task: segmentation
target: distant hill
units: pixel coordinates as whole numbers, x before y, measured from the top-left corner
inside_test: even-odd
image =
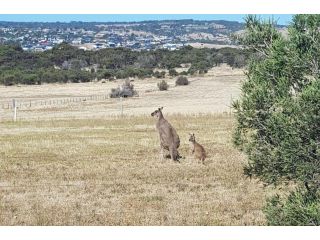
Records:
[[[64,22],[0,22],[0,43],[19,43],[24,49],[32,51],[42,51],[50,49],[57,44],[62,42],[66,42],[83,49],[90,50],[97,48],[122,47],[140,50],[151,50],[165,48],[170,50],[180,48],[184,45],[205,46],[228,45],[234,45],[231,34],[243,31],[245,26],[241,23],[235,21],[217,20],[207,21],[188,19],[181,20],[168,20],[152,21],[130,22],[89,22],[73,21],[68,23]],[[87,45],[97,43],[99,45]],[[279,26],[280,29],[286,26]]]

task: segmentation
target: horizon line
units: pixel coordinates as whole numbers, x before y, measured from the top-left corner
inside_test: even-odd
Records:
[[[162,21],[181,21],[185,20],[202,21],[228,21],[233,22],[244,23],[244,18],[249,14],[0,14],[0,22],[30,23],[64,23],[81,22],[88,23],[92,22],[97,23],[124,23],[139,22]],[[268,19],[272,18],[275,19],[278,25],[289,25],[292,18],[292,14],[254,14],[263,19]]]

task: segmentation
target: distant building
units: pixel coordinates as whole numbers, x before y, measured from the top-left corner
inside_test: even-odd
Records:
[[[34,50],[32,51],[37,52],[42,52],[45,50],[41,47],[36,47],[32,49]]]
[[[111,48],[117,47],[115,46],[117,45],[113,42],[108,42],[108,46]]]
[[[77,38],[79,39],[74,39],[71,43],[75,45],[80,45],[81,43],[81,38]]]
[[[167,49],[171,51],[178,49],[177,48],[176,44],[166,43],[167,44],[163,44],[162,47],[165,49]]]

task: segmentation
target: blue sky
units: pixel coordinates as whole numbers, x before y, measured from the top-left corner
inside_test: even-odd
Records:
[[[92,22],[92,21],[99,22],[127,22],[132,21],[155,20],[164,20],[183,19],[206,20],[227,20],[234,21],[243,22],[244,14],[0,14],[0,21],[32,22],[58,22],[56,21],[65,22],[75,21]],[[265,19],[272,17],[277,20],[278,24],[282,24],[286,25],[291,21],[292,15],[288,14],[263,14],[258,15]]]

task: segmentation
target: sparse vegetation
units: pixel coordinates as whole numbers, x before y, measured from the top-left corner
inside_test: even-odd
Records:
[[[134,90],[134,84],[131,83],[130,80],[125,80],[125,81],[120,87],[116,88],[112,88],[111,91],[110,96],[111,98],[128,97],[132,97],[136,95],[137,95],[137,91]]]
[[[44,84],[35,86],[31,85],[23,85],[10,87],[0,86],[0,108],[4,107],[1,111],[0,121],[4,120],[8,121],[12,119],[12,111],[6,107],[12,104],[12,99],[20,96],[18,100],[19,105],[18,116],[18,120],[70,118],[83,118],[92,117],[92,112],[96,116],[103,117],[113,115],[117,115],[120,111],[119,102],[112,99],[107,99],[96,101],[86,101],[66,103],[65,98],[81,97],[83,98],[98,95],[110,95],[112,87],[116,89],[125,82],[122,80],[102,80],[108,83],[102,84],[100,80],[92,83],[70,84]],[[130,114],[148,114],[150,110],[150,106],[165,106],[171,114],[177,107],[181,113],[192,113],[196,114],[199,112],[205,113],[224,112],[229,112],[230,98],[230,93],[236,99],[240,93],[239,80],[244,78],[243,69],[233,69],[225,64],[210,70],[209,75],[188,78],[190,81],[199,80],[199,84],[192,85],[192,91],[187,87],[176,87],[171,91],[159,92],[156,84],[163,79],[149,78],[148,80],[138,79],[130,79],[134,86],[140,97],[133,100],[129,99],[124,101],[124,112]],[[176,78],[168,78],[164,79],[170,86],[174,86]],[[45,105],[43,101],[60,102],[62,100],[65,104]],[[198,96],[206,96],[205,101]],[[186,105],[191,99],[193,104]],[[208,89],[215,89],[215,91],[208,91]],[[28,107],[31,100],[32,106]]]
[[[158,88],[160,91],[164,91],[168,90],[169,86],[167,82],[164,80],[160,81],[162,82],[157,83]]]
[[[181,86],[188,85],[189,83],[189,81],[187,77],[183,76],[179,76],[176,81],[176,83],[175,81],[176,86]]]

